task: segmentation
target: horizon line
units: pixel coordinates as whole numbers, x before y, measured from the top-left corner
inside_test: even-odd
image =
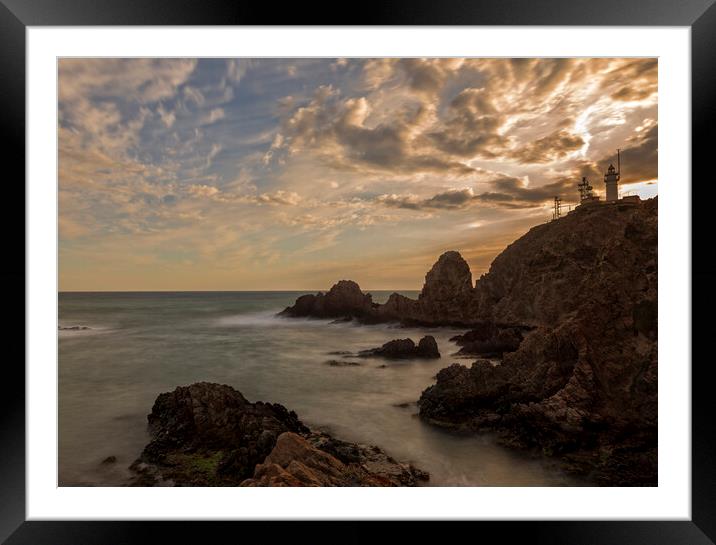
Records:
[[[330,288],[326,289],[266,289],[244,290],[200,290],[182,289],[175,290],[171,289],[155,290],[84,290],[58,290],[57,293],[152,293],[264,293],[287,292],[299,292],[303,291],[310,292],[328,292]],[[371,291],[421,291],[422,288],[389,288],[385,289],[371,288],[360,288],[362,292]]]

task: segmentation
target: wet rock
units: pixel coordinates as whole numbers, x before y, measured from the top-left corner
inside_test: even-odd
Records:
[[[571,467],[602,475],[601,483],[611,474],[614,483],[656,483],[657,371],[658,198],[652,198],[633,206],[583,206],[556,221],[537,225],[502,251],[473,286],[469,267],[457,251],[443,253],[427,275],[417,301],[395,293],[383,305],[360,303],[340,315],[355,317],[363,323],[398,322],[405,325],[462,326],[473,329],[462,337],[461,355],[503,358],[497,367],[481,359],[470,367],[452,366],[437,375],[437,384],[425,390],[420,401],[420,416],[427,421],[446,426],[498,430],[509,444],[531,448],[563,458],[572,455]],[[322,314],[321,304],[298,302],[299,315]],[[352,288],[356,302],[360,300],[358,285]]]
[[[252,475],[255,465],[261,462],[272,449],[276,437],[285,431],[308,432],[308,428],[301,423],[295,413],[278,404],[248,402],[241,393],[229,386],[209,383],[196,383],[186,387],[179,387],[172,392],[159,395],[148,417],[149,428],[152,440],[144,449],[138,461],[155,465],[164,479],[191,485],[235,485]]]
[[[324,364],[334,367],[344,367],[359,366],[362,365],[358,362],[348,360],[328,360]]]
[[[436,341],[433,336],[426,336],[421,339],[417,345],[410,339],[398,339],[390,341],[378,348],[371,349],[362,351],[357,354],[360,357],[380,357],[388,359],[422,358],[429,359],[441,358]]]
[[[315,433],[305,437],[292,433],[284,433],[279,437],[273,450],[256,469],[253,478],[243,481],[242,486],[414,486],[420,480],[427,480],[428,475],[410,465],[397,462],[388,456],[379,448],[338,441],[325,434]]]
[[[357,283],[349,280],[341,280],[333,286],[327,293],[309,294],[299,297],[293,306],[285,308],[278,316],[293,317],[336,318],[347,321],[355,318],[367,317],[372,314],[374,305],[370,294],[363,294]]]
[[[396,293],[391,294],[386,303],[381,305],[372,302],[371,294],[363,294],[355,282],[343,280],[334,285],[326,295],[322,293],[305,295],[298,298],[293,306],[287,308],[278,315],[288,317],[305,317],[355,319],[362,323],[374,323],[397,322],[414,325],[470,325],[476,321],[473,317],[473,297],[472,276],[467,263],[457,251],[449,251],[442,254],[426,276],[424,285],[416,301]]]
[[[426,276],[424,285],[416,301],[396,293],[391,295],[386,303],[375,309],[376,321],[395,321],[410,325],[466,325],[474,322],[472,303],[473,298],[472,275],[467,263],[457,251],[448,251],[441,255]]]
[[[325,433],[312,431],[302,424],[295,413],[278,404],[247,401],[240,392],[227,385],[208,383],[197,383],[158,395],[148,419],[152,439],[140,456],[130,467],[134,474],[133,486],[413,486],[428,476],[411,465],[395,461],[378,447],[361,445],[338,440]]]
[[[419,342],[416,351],[419,357],[426,358],[432,358],[436,359],[441,357],[438,348],[437,342],[433,336],[424,336]]]
[[[449,339],[462,347],[456,355],[479,355],[485,357],[492,357],[501,358],[505,352],[513,352],[518,349],[524,337],[524,333],[530,329],[529,327],[511,326],[504,326],[492,323],[483,323],[464,334],[455,336]]]
[[[498,367],[481,360],[469,367],[455,364],[437,373],[436,384],[426,389],[419,400],[420,417],[434,424],[464,429],[498,431],[504,443],[558,457],[568,470],[586,474],[600,484],[652,486],[657,483],[656,433],[657,427],[657,333],[656,329],[657,271],[657,200],[618,213],[606,205],[586,214],[578,211],[560,220],[535,227],[495,258],[489,273],[478,280],[474,295],[475,315],[485,324],[456,339],[466,352],[484,356],[502,353],[503,359]],[[496,327],[500,323],[529,325],[533,329]]]

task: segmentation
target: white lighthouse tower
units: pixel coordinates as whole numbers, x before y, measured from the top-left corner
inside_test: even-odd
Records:
[[[620,150],[617,150],[618,154],[618,166],[616,171],[612,163],[609,166],[607,172],[604,177],[604,181],[606,185],[606,202],[612,202],[617,201],[619,197],[618,186],[618,182],[620,179]]]

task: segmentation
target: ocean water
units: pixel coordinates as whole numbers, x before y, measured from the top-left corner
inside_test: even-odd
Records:
[[[379,445],[397,459],[408,460],[431,473],[430,486],[566,486],[583,484],[563,474],[553,463],[500,447],[491,435],[465,436],[453,434],[419,421],[415,402],[440,369],[458,360],[450,355],[458,349],[448,338],[461,331],[448,329],[423,329],[331,323],[327,321],[279,318],[274,315],[294,301],[303,292],[210,292],[144,293],[59,293],[59,486],[117,486],[126,484],[130,474],[127,468],[149,440],[145,420],[158,394],[198,381],[226,383],[241,391],[247,399],[281,403],[295,411],[308,426],[326,430],[345,440]],[[326,364],[332,351],[356,351],[376,347],[392,339],[410,337],[416,341],[426,333],[436,337],[442,356],[438,361],[361,359],[361,366],[333,367]],[[382,303],[391,292],[373,292],[374,300]],[[108,456],[116,456],[117,464],[100,463]],[[80,325],[91,329],[61,329]],[[417,292],[402,292],[415,298]]]

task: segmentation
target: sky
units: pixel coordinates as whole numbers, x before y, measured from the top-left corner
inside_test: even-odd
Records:
[[[657,59],[465,59],[459,58],[295,59],[59,59],[58,139],[59,155],[59,286],[61,291],[220,290],[326,290],[339,279],[353,279],[366,290],[420,289],[426,272],[442,252],[456,249],[469,261],[475,280],[489,269],[490,262],[505,246],[536,225],[550,220],[554,195],[561,196],[566,209],[578,203],[577,183],[586,175],[598,195],[604,195],[603,174],[621,148],[621,194],[657,195]]]

